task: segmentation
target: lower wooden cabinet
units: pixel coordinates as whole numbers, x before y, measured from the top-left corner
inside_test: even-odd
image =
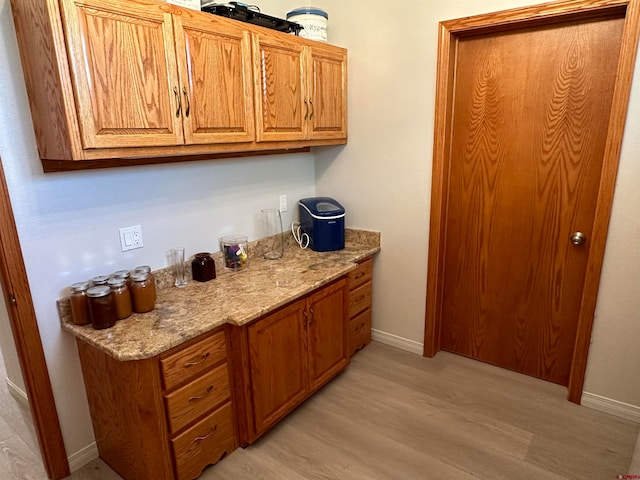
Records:
[[[125,480],[191,480],[197,478],[207,465],[215,463],[238,446],[227,359],[227,339],[223,328],[188,342],[184,345],[151,359],[121,362],[78,339],[78,347],[93,425],[100,457]]]
[[[360,262],[356,269],[349,273],[349,298],[348,302],[349,306],[349,352],[351,356],[371,342],[372,299],[373,260],[370,257]]]
[[[246,445],[253,442],[315,391],[344,369],[348,362],[347,285],[346,279],[341,279],[246,326],[240,327],[230,327],[234,369],[233,373],[236,397],[240,443]]]

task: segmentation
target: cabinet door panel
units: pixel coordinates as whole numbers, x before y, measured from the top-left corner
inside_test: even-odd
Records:
[[[311,71],[310,85],[311,111],[309,116],[310,126],[309,138],[314,139],[347,138],[347,62],[346,55],[339,52],[325,50],[314,47],[311,51]]]
[[[251,68],[251,45],[248,31],[234,27],[213,17],[203,20],[201,16],[191,17],[183,16],[174,18],[175,25],[177,56],[180,68],[181,88],[183,103],[185,143],[192,144],[249,142],[254,140],[253,87]]]
[[[347,351],[347,332],[348,326],[346,313],[347,303],[346,280],[342,280],[308,298],[310,319],[309,324],[309,355],[311,390],[315,390],[332,378],[336,373],[344,368],[348,362]]]
[[[305,127],[309,112],[309,105],[305,105],[304,62],[303,46],[292,42],[286,42],[260,34],[254,34],[253,41],[255,96],[257,132],[257,141],[304,140],[306,135]]]
[[[306,397],[308,381],[305,320],[304,313],[305,301],[296,302],[248,327],[248,341],[250,356],[251,387],[254,406],[254,419],[256,432],[262,432],[291,410]]]
[[[156,6],[142,6],[107,0],[85,0],[74,2],[63,2],[66,29],[69,46],[69,59],[72,66],[76,97],[84,148],[125,147],[175,145],[183,143],[182,122],[179,112],[176,117],[178,101],[173,91],[178,85],[171,15],[164,13]]]

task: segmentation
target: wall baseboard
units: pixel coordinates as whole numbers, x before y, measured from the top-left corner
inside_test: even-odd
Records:
[[[422,355],[423,353],[423,344],[419,342],[414,341],[372,328],[372,339],[381,343],[389,345],[415,354]]]
[[[587,392],[583,392],[582,396],[581,405],[596,410],[623,418],[640,424],[640,407],[615,400]],[[372,339],[381,343],[389,345],[419,355],[423,355],[423,344],[419,342],[414,341],[376,329],[372,329]]]
[[[9,393],[20,403],[27,408],[29,408],[29,404],[28,397],[25,391],[23,390],[8,378],[7,377],[6,382]]]
[[[99,453],[97,448],[97,444],[94,442],[76,452],[68,456],[69,467],[71,472],[75,472],[93,460],[97,459],[99,457]]]
[[[581,405],[596,410],[623,418],[632,421],[636,423],[640,423],[640,407],[622,402],[598,395],[587,392],[583,392],[581,401]]]

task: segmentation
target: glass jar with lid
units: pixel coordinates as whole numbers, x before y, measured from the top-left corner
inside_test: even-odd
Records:
[[[130,272],[129,270],[119,270],[115,272],[114,272],[112,276],[114,278],[121,278],[125,279],[128,288],[129,286],[129,289],[131,285]]]
[[[110,287],[106,285],[102,285],[92,287],[87,290],[87,296],[89,300],[89,306],[91,322],[95,329],[103,329],[111,327],[116,324],[116,314],[114,302]]]
[[[136,272],[131,275],[132,284],[131,291],[133,306],[133,311],[137,313],[145,313],[154,309],[155,303],[155,288],[151,277],[145,272]]]
[[[94,286],[107,285],[107,280],[108,282],[109,277],[105,275],[98,275],[100,276],[93,277],[90,281],[91,286]]]
[[[108,284],[111,289],[114,300],[117,321],[129,317],[132,313],[132,303],[131,294],[124,278],[118,277],[114,277],[108,281]]]
[[[192,276],[194,280],[201,282],[205,282],[216,278],[215,262],[208,252],[202,252],[195,254],[191,264],[192,268]]]
[[[89,306],[89,301],[86,293],[90,286],[90,282],[86,281],[84,282],[79,282],[75,283],[70,286],[71,291],[70,300],[70,304],[73,323],[77,325],[86,325],[92,322],[91,321]]]
[[[156,302],[157,296],[156,288],[155,279],[151,271],[151,267],[147,265],[145,265],[141,266],[135,267],[134,273],[147,273],[149,278],[150,288],[152,290],[154,303]]]

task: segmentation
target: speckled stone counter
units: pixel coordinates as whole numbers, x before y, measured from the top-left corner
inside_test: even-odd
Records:
[[[105,330],[96,330],[90,326],[77,326],[72,323],[68,299],[58,300],[58,308],[63,329],[121,361],[145,359],[155,356],[188,340],[226,323],[244,325],[346,274],[356,268],[356,262],[372,255],[380,250],[380,235],[376,232],[347,229],[345,236],[345,249],[331,252],[315,252],[309,249],[303,250],[291,242],[286,246],[283,258],[278,260],[266,260],[258,256],[251,257],[248,269],[236,272],[228,272],[216,265],[218,275],[216,279],[202,283],[191,280],[185,288],[174,288],[167,279],[167,271],[159,271],[157,277],[159,286],[156,307],[152,312],[134,315]]]

